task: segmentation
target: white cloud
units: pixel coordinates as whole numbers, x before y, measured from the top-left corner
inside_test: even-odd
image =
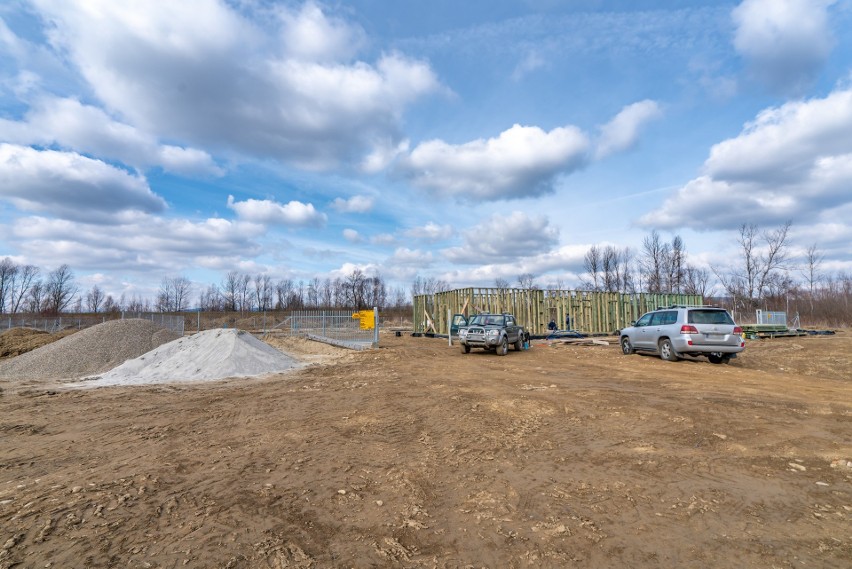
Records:
[[[811,82],[830,53],[834,43],[829,27],[828,8],[836,2],[832,0],[745,0],[731,12],[736,28],[734,46],[751,64],[752,73],[771,88],[782,93],[799,93]]]
[[[342,233],[343,237],[348,241],[352,243],[360,243],[364,241],[363,237],[356,230],[349,228],[345,228]]]
[[[8,141],[26,145],[50,145],[57,144],[65,148],[120,161],[131,166],[140,167],[160,166],[167,171],[180,174],[205,174],[222,175],[221,169],[216,166],[209,154],[201,150],[159,144],[153,136],[148,135],[129,125],[115,121],[99,108],[82,104],[74,99],[51,97],[44,97],[33,103],[23,122],[0,119],[0,135]]]
[[[417,239],[421,239],[432,242],[448,239],[454,235],[455,231],[451,225],[439,225],[430,221],[423,226],[414,228],[407,230],[404,234],[409,237]]]
[[[224,258],[251,257],[260,254],[260,247],[255,241],[266,230],[261,225],[215,218],[195,222],[184,219],[166,219],[149,215],[140,215],[137,219],[117,225],[103,225],[37,217],[19,218],[11,228],[11,237],[20,242],[21,250],[30,262],[44,266],[55,266],[66,262],[76,269],[158,271],[182,271],[191,266],[213,266]]]
[[[407,267],[412,267],[425,268],[431,265],[433,261],[433,256],[431,252],[418,250],[414,250],[402,247],[395,250],[392,256],[388,258],[385,264],[389,266],[396,267],[402,266]]]
[[[421,143],[401,162],[401,166],[415,185],[443,195],[450,195],[469,200],[535,197],[552,191],[554,178],[560,173],[575,170],[583,166],[587,159],[588,139],[578,128],[572,126],[560,127],[547,132],[537,127],[516,125],[494,138],[477,140],[459,145],[450,144],[440,140],[434,140]]]
[[[329,18],[315,2],[308,2],[297,11],[283,9],[278,13],[283,24],[282,37],[287,54],[295,58],[318,61],[333,61],[350,57],[354,50],[366,42],[364,31],[339,19]]]
[[[624,107],[612,120],[602,127],[595,154],[599,159],[620,151],[626,150],[632,147],[637,143],[641,129],[645,124],[662,116],[662,112],[658,104],[651,100],[644,100]]]
[[[368,213],[373,207],[375,202],[375,198],[370,196],[356,195],[347,199],[337,198],[332,202],[331,207],[337,211],[343,213]]]
[[[551,225],[546,217],[542,216],[531,217],[521,211],[515,211],[507,216],[496,214],[480,224],[464,232],[464,245],[443,250],[444,256],[448,261],[459,264],[486,264],[498,260],[506,262],[517,259],[536,255],[549,249],[558,242],[559,230]]]
[[[166,202],[151,191],[144,177],[131,174],[102,162],[75,153],[50,150],[39,151],[28,147],[2,143],[0,147],[0,198],[7,199],[20,209],[25,211],[45,213],[65,219],[79,221],[97,221],[101,223],[116,223],[140,213],[156,213],[166,210]]]
[[[236,212],[240,219],[251,222],[265,224],[279,224],[297,227],[313,226],[318,227],[324,226],[328,217],[323,213],[317,211],[312,204],[293,201],[283,204],[270,200],[261,200],[249,199],[238,202],[229,194],[226,206]]]
[[[705,174],[689,182],[681,188],[658,209],[644,216],[640,221],[645,226],[667,228],[690,226],[697,229],[732,228],[746,222],[773,224],[792,219],[795,223],[810,222],[828,216],[836,209],[852,203],[852,139],[852,88],[837,90],[826,97],[791,103],[762,111],[754,122],[747,124],[739,136],[714,145],[704,166]]]
[[[234,155],[268,157],[308,168],[330,168],[345,162],[357,164],[377,149],[397,146],[401,114],[411,102],[440,89],[440,84],[429,65],[397,53],[384,54],[373,64],[352,60],[357,54],[359,29],[325,16],[318,5],[310,4],[299,11],[254,23],[221,0],[183,2],[118,4],[109,0],[77,0],[58,3],[40,0],[35,4],[49,25],[50,43],[76,65],[94,93],[122,121],[163,138]],[[269,46],[283,44],[279,53],[270,52]]]

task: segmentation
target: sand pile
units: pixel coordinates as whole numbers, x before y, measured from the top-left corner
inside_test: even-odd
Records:
[[[289,370],[299,366],[296,360],[258,339],[249,333],[232,329],[215,329],[202,332],[170,342],[132,360],[126,362],[112,370],[99,376],[87,378],[84,385],[91,387],[111,385],[126,385],[164,383],[180,381],[199,381],[260,375]]]
[[[77,332],[77,330],[66,330],[59,332],[53,333],[27,328],[16,327],[0,334],[0,359],[4,359],[14,357],[59,340],[65,337]]]
[[[59,340],[0,363],[0,378],[17,380],[78,378],[108,371],[129,359],[137,357],[163,344],[179,337],[176,333],[163,329],[144,319],[125,319],[109,321],[80,331]]]

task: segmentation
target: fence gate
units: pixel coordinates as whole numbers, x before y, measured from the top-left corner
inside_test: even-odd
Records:
[[[377,308],[359,311],[347,310],[328,310],[292,311],[289,319],[291,335],[306,337],[315,340],[352,349],[365,349],[378,347],[379,317]]]

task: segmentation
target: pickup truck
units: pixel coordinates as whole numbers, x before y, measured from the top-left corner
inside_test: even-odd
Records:
[[[509,314],[478,314],[473,316],[464,324],[458,327],[458,333],[462,353],[470,353],[471,348],[482,348],[486,350],[494,350],[497,354],[502,356],[508,354],[508,347],[511,343],[517,351],[524,349],[524,344],[527,337],[524,328],[517,323],[513,315]]]

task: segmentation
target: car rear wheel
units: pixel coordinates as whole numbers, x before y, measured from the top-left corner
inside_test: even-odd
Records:
[[[623,354],[630,355],[634,353],[635,351],[628,337],[624,337],[621,341],[621,346]]]
[[[514,349],[517,351],[521,351],[523,348],[523,343],[524,343],[522,334],[519,334],[517,341],[514,344]]]
[[[501,342],[499,346],[497,346],[496,351],[497,355],[501,356],[505,356],[508,352],[508,341],[506,337],[503,337]]]
[[[671,342],[669,339],[662,339],[659,345],[659,350],[661,358],[664,360],[672,362],[677,361],[680,359]]]

